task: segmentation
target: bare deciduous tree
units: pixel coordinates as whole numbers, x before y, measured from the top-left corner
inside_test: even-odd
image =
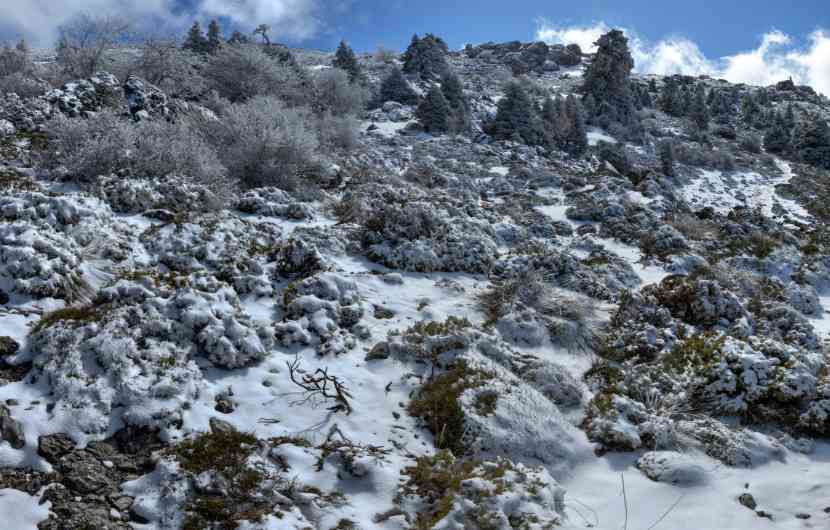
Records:
[[[90,76],[102,68],[107,51],[115,47],[118,43],[127,39],[130,26],[129,22],[118,17],[109,15],[100,17],[95,17],[88,14],[81,14],[60,28],[60,33],[57,52],[57,61],[64,73],[75,78],[84,78]]]

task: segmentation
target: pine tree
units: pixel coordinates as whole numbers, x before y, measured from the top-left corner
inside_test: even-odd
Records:
[[[674,154],[672,145],[670,141],[664,140],[659,145],[659,155],[661,163],[661,168],[663,173],[668,176],[674,176]]]
[[[547,97],[542,105],[541,117],[545,134],[545,143],[550,148],[558,147],[562,144],[561,123],[561,119],[563,114],[562,103],[559,97],[555,98]]]
[[[439,37],[429,33],[420,39],[417,34],[413,36],[409,46],[402,56],[404,62],[403,71],[410,74],[417,74],[424,79],[438,79],[449,71],[449,66],[446,59],[449,50],[445,42]]]
[[[668,77],[663,83],[663,87],[660,91],[660,96],[658,104],[661,110],[670,116],[679,117],[683,115],[683,97],[677,84],[677,81],[672,77]]]
[[[221,27],[216,19],[210,21],[208,28],[206,47],[207,53],[212,54],[216,53],[220,48],[222,44]]]
[[[200,22],[195,21],[191,27],[185,40],[182,47],[185,49],[199,54],[207,52],[208,43],[201,28]]]
[[[706,93],[704,85],[701,83],[696,86],[689,110],[689,115],[697,128],[700,132],[704,132],[708,131],[710,115],[708,107],[706,103]]]
[[[630,79],[634,64],[628,45],[628,40],[620,30],[612,30],[597,41],[598,50],[592,62],[586,69],[584,76],[584,82],[581,89],[584,94],[594,96],[596,103],[595,118],[603,117],[607,121],[614,121],[624,124],[628,124],[632,122],[635,116]]]
[[[416,115],[419,120],[426,131],[432,133],[441,133],[449,131],[450,121],[450,106],[439,87],[433,86],[428,93],[426,97],[417,108]]]
[[[513,81],[507,85],[504,96],[498,103],[496,117],[489,127],[492,135],[499,140],[505,140],[520,141],[529,145],[537,145],[544,142],[544,134],[542,124],[536,113],[536,107],[528,94],[519,82]]]
[[[441,89],[444,96],[449,105],[451,111],[450,120],[450,130],[454,132],[464,132],[470,129],[471,125],[471,113],[469,103],[463,91],[463,86],[458,76],[452,72],[448,72],[441,78]]]
[[[764,147],[768,152],[776,154],[786,153],[790,148],[791,137],[789,128],[786,123],[786,118],[781,113],[777,113],[770,128],[767,129],[763,139]]]
[[[800,159],[806,163],[819,167],[830,169],[830,126],[821,116],[815,115],[801,116],[793,133],[793,147]]]
[[[404,104],[414,104],[418,102],[418,97],[405,78],[399,68],[396,65],[382,82],[379,95],[379,101],[381,104],[387,101],[395,101]]]
[[[567,152],[574,154],[583,154],[588,147],[588,143],[583,110],[579,102],[573,94],[569,94],[565,101],[563,111],[567,119],[568,127],[565,137],[564,147]]]
[[[335,55],[332,65],[335,67],[341,69],[347,72],[351,81],[353,82],[361,78],[362,72],[356,56],[351,47],[342,39]]]

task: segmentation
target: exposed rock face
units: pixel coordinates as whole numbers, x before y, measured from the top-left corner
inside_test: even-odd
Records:
[[[563,67],[573,67],[579,65],[582,60],[582,53],[578,45],[549,45],[543,42],[522,43],[518,42],[511,42],[500,44],[488,43],[473,47],[468,47],[463,51],[467,56],[489,62],[500,62],[510,67],[515,76],[533,72],[540,74],[554,72]]]

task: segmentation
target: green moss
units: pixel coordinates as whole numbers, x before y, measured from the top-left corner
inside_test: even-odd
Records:
[[[411,415],[422,419],[435,437],[435,446],[440,449],[448,449],[454,454],[460,456],[467,452],[463,437],[465,430],[465,416],[458,398],[467,390],[481,386],[494,376],[490,373],[476,369],[471,369],[465,362],[459,362],[443,373],[429,380],[422,386],[417,395],[409,404],[407,410]]]

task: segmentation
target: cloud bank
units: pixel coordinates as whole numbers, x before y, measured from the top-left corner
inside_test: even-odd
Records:
[[[59,27],[80,13],[99,15],[111,14],[137,21],[141,29],[152,29],[156,31],[179,31],[195,20],[221,17],[233,24],[247,30],[263,22],[272,25],[272,35],[282,39],[301,40],[315,35],[319,27],[318,0],[27,0],[20,2],[0,0],[0,35],[10,38],[23,37],[38,46],[49,46],[54,43]]]
[[[809,85],[822,94],[830,96],[830,33],[824,30],[818,30],[808,35],[805,41],[800,43],[791,36],[776,30],[764,34],[756,48],[730,56],[715,58],[708,58],[694,41],[680,36],[670,36],[655,42],[648,42],[631,29],[622,28],[629,38],[637,72],[664,75],[676,74],[705,75],[726,79],[732,82],[756,85],[769,85],[792,77],[796,83]],[[587,26],[573,26],[561,27],[541,20],[535,38],[549,43],[578,44],[586,51],[595,51],[594,41],[612,28],[603,22]]]

